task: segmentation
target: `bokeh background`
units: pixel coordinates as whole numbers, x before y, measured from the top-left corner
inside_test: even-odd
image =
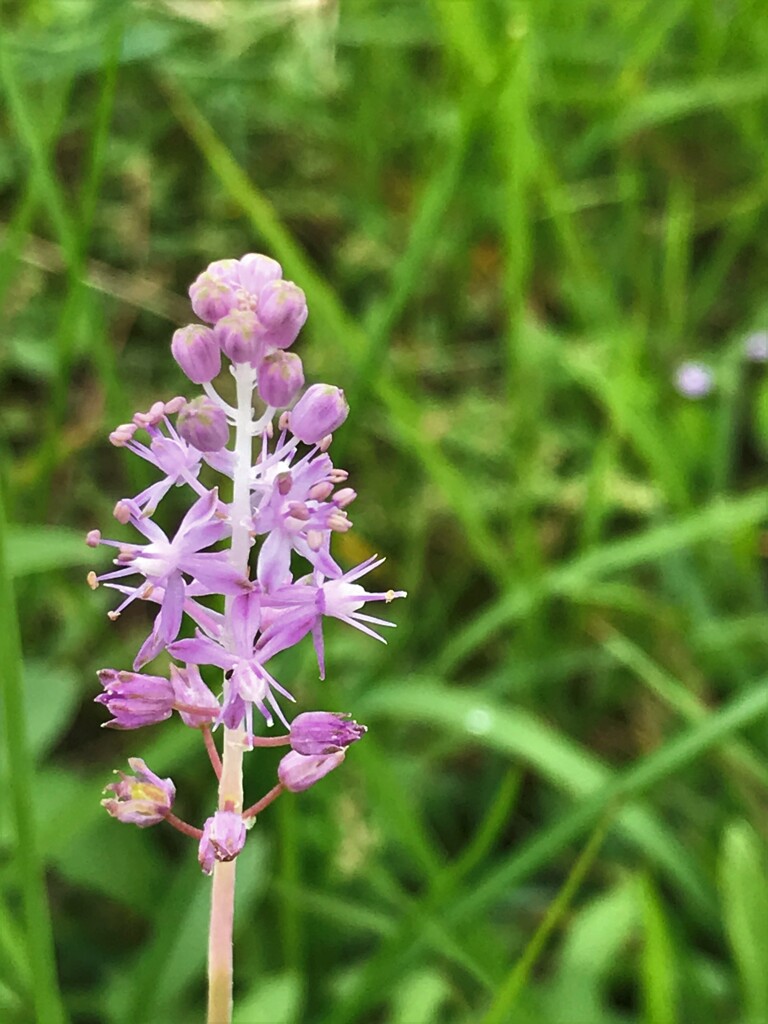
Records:
[[[110,594],[85,587],[85,572],[106,560],[82,545],[86,529],[110,526],[113,503],[152,480],[152,471],[106,443],[109,429],[186,385],[167,348],[174,327],[192,320],[185,289],[210,260],[262,250],[307,291],[311,314],[299,344],[309,378],[344,386],[353,409],[334,446],[356,489],[355,528],[335,549],[345,568],[375,552],[389,556],[374,584],[409,590],[386,649],[334,621],[327,628],[329,680],[320,685],[308,641],[272,666],[306,706],[350,710],[371,729],[338,773],[262,815],[239,864],[237,971],[238,1024],[675,1024],[768,1021],[768,776],[766,612],[768,371],[751,336],[768,329],[768,13],[758,0],[145,0],[21,0],[4,4],[0,39],[1,449],[5,519],[0,602],[0,670],[4,715],[0,875],[0,1019],[75,1024],[187,1024],[202,1019],[208,883],[198,872],[194,846],[163,826],[142,832],[107,819],[98,802],[112,771],[134,754],[177,782],[181,814],[199,822],[212,808],[213,785],[199,738],[173,720],[141,733],[102,732],[96,669],[128,666],[153,614],[142,606],[109,623]],[[694,400],[674,386],[679,365],[691,359],[712,368],[711,392]],[[250,758],[247,786],[254,799],[273,783],[270,754]],[[185,507],[178,491],[164,507],[169,524]]]

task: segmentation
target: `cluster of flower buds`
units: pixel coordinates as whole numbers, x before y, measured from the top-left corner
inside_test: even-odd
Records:
[[[201,731],[214,771],[221,777],[222,765],[215,738],[216,729],[238,730],[245,749],[284,745],[291,748],[279,762],[275,787],[247,810],[225,799],[199,829],[171,813],[176,791],[171,780],[158,778],[138,757],[129,760],[133,773],[108,786],[104,807],[114,818],[144,827],[165,821],[199,840],[199,861],[204,872],[237,856],[246,841],[246,823],[282,792],[302,792],[339,765],[366,730],[347,716],[323,711],[305,712],[288,724],[280,699],[295,700],[266,666],[275,655],[310,636],[315,647],[321,679],[325,673],[323,620],[330,615],[385,643],[377,628],[394,625],[361,610],[368,604],[405,596],[404,591],[368,592],[358,581],[384,561],[374,556],[345,573],[331,555],[331,534],[350,529],[347,509],[356,496],[328,453],[334,431],[344,423],[349,410],[342,390],[330,385],[314,384],[298,397],[305,381],[300,357],[289,350],[308,316],[302,289],[283,279],[280,265],[266,256],[251,254],[210,264],[189,289],[193,310],[203,323],[186,326],[174,333],[170,350],[183,372],[205,393],[158,403],[112,431],[110,440],[155,466],[161,477],[136,496],[119,500],[113,513],[118,523],[135,531],[133,540],[107,540],[95,529],[86,536],[88,545],[116,548],[113,570],[87,575],[92,589],[102,584],[119,594],[112,620],[138,599],[157,606],[153,626],[128,670],[105,669],[98,673],[103,692],[96,698],[112,716],[106,725],[123,730],[159,723],[177,713],[184,725]],[[172,535],[151,518],[172,487],[188,488],[193,501]],[[222,355],[230,361],[238,397],[235,406],[222,399],[213,383],[222,371]],[[223,476],[230,503],[199,480],[204,465]],[[174,659],[167,677],[141,671],[164,650]],[[268,728],[277,720],[289,731],[277,736],[263,735],[254,725],[254,711]],[[222,685],[211,688],[200,673],[205,665],[223,671]],[[254,400],[263,407],[255,418]]]

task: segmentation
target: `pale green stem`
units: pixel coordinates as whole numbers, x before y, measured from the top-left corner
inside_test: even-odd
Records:
[[[232,1018],[233,938],[236,861],[218,862],[214,865],[208,955],[209,998],[207,1024],[230,1024]],[[231,561],[246,574],[250,544],[248,521],[250,514],[250,491],[249,482],[252,456],[251,407],[255,375],[248,363],[234,366],[237,389],[237,406],[235,448],[234,489],[231,513],[232,521]],[[236,729],[224,729],[223,751],[218,803],[219,809],[242,810],[243,802],[242,767],[245,730],[241,727]],[[227,598],[225,606],[225,645],[232,649],[232,639],[228,626],[232,598]]]

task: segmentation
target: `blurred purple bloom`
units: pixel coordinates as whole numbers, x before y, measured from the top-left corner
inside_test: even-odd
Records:
[[[745,341],[745,354],[748,360],[755,362],[768,362],[768,331],[763,330],[751,334]]]
[[[714,377],[711,368],[701,362],[683,362],[678,368],[675,375],[675,388],[684,396],[691,399],[698,399],[706,396],[711,392],[714,385]]]

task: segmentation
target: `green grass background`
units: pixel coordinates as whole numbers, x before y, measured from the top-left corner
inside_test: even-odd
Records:
[[[144,607],[108,622],[109,594],[89,592],[83,577],[100,559],[81,542],[87,528],[110,529],[113,502],[144,487],[153,474],[105,441],[111,427],[186,386],[167,349],[172,329],[192,319],[185,288],[210,260],[260,250],[278,259],[309,296],[310,319],[299,344],[308,378],[343,385],[353,409],[334,446],[360,495],[336,553],[346,568],[375,552],[388,555],[375,584],[408,589],[387,649],[334,622],[327,629],[329,680],[321,685],[307,644],[274,665],[305,706],[350,710],[371,729],[338,773],[262,814],[240,861],[236,967],[237,1024],[764,1024],[768,1019],[768,651],[766,644],[768,373],[742,356],[745,336],[768,325],[768,13],[760,0],[342,0],[339,4],[294,0],[18,0],[0,13],[0,453],[4,513],[0,520],[0,676],[4,733],[0,812],[0,1019],[9,1024],[190,1024],[203,1018],[207,891],[192,845],[169,829],[133,830],[108,819],[97,802],[111,772],[135,754],[178,783],[180,814],[199,822],[212,810],[213,785],[199,738],[174,721],[137,733],[100,732],[96,669],[127,666],[150,621]],[[683,359],[703,358],[715,368],[716,390],[699,403],[679,397],[671,381]],[[247,786],[254,799],[273,784],[270,752],[249,758]],[[168,524],[184,510],[179,491],[163,507]]]

